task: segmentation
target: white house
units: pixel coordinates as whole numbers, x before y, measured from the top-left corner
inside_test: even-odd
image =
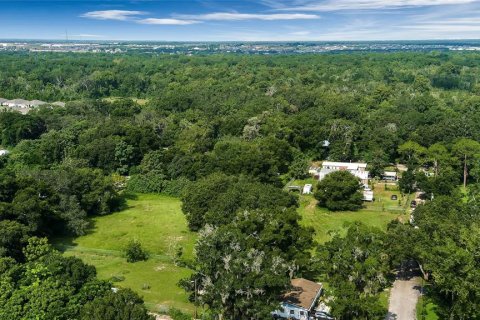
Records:
[[[300,320],[307,320],[315,314],[315,307],[319,298],[322,293],[323,285],[319,283],[317,283],[301,278],[291,280],[292,290],[284,295],[280,310],[275,311],[271,314],[275,318],[280,318]]]
[[[30,105],[30,101],[29,101],[22,99],[16,99],[12,100],[8,100],[3,104],[11,108],[28,108]]]
[[[345,170],[350,172],[351,174],[355,176],[361,180],[362,184],[368,185],[369,177],[369,173],[366,169],[367,165],[366,163],[361,163],[335,162],[325,161],[322,163],[322,167],[319,172],[319,180],[322,180],[327,175],[333,172]]]

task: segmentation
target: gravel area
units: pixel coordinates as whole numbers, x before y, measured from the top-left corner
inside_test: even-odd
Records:
[[[399,272],[396,280],[390,293],[389,308],[386,320],[416,320],[416,306],[421,293],[421,279],[418,275],[418,270],[407,267],[407,269],[403,272]]]

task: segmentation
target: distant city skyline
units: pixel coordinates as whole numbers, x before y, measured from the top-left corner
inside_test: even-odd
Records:
[[[96,0],[78,1],[2,0],[0,4],[2,23],[0,30],[0,39],[41,39],[64,40],[68,31],[69,40],[133,40],[176,41],[345,41],[388,40],[480,39],[480,0],[288,0],[228,1],[196,0],[167,1],[159,0],[133,0],[129,1],[109,0],[100,1]]]

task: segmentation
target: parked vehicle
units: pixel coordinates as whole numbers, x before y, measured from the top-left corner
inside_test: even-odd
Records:
[[[316,313],[315,311],[314,318],[316,320],[335,320],[335,318],[334,318],[325,312],[323,311],[317,311]]]
[[[391,198],[391,200],[397,200],[398,199],[397,195],[392,195]]]
[[[410,204],[411,209],[412,208],[416,208],[417,204],[418,203],[414,200],[412,200]]]

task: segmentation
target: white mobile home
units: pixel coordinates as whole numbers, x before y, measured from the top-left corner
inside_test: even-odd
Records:
[[[340,171],[344,170],[349,172],[361,180],[362,184],[367,185],[369,180],[369,173],[366,169],[367,165],[366,163],[357,163],[339,162],[335,162],[325,161],[322,163],[322,167],[319,173],[319,180],[322,180],[327,175],[331,173],[336,171]]]

